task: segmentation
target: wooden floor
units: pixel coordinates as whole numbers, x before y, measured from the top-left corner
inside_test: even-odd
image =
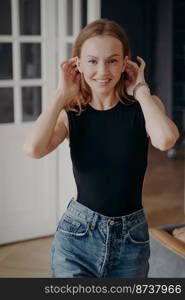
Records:
[[[184,206],[184,150],[179,151],[177,156],[173,159],[169,159],[165,152],[160,151],[150,145],[148,160],[148,166],[145,177],[143,191],[143,204],[148,222],[150,227],[153,227],[168,224],[176,224],[185,223]],[[51,277],[50,266],[50,249],[53,236],[22,242],[15,243],[10,245],[5,245],[0,247],[0,277],[25,277],[42,278]]]

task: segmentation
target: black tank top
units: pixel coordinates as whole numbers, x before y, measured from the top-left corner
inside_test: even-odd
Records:
[[[86,108],[79,116],[73,111],[66,110],[68,117],[70,138],[69,143],[73,169],[74,178],[76,182],[77,192],[77,201],[95,211],[107,216],[120,216],[131,213],[142,208],[142,189],[144,177],[147,166],[148,143],[149,139],[146,132],[144,116],[139,102],[135,102],[127,106],[119,102],[111,108],[106,110],[98,110],[89,105]]]

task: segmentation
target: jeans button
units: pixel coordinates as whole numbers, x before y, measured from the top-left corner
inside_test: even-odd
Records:
[[[113,225],[114,224],[114,220],[110,220],[110,225]]]

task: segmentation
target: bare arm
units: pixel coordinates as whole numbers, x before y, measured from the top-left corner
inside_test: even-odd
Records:
[[[66,101],[66,98],[62,96],[60,91],[55,91],[54,98],[50,101],[48,105],[43,111],[33,125],[33,126],[29,131],[25,139],[23,146],[23,151],[28,155],[35,158],[39,158],[43,156],[52,150],[48,148],[51,144],[50,143],[52,139],[53,135],[55,131],[61,130],[60,135],[61,133],[60,139],[62,142],[62,135],[65,139],[66,133],[66,129],[64,125],[61,121],[62,118],[58,119],[60,113]],[[57,123],[57,128],[56,126]],[[56,136],[55,139],[56,141]]]
[[[62,62],[60,65],[60,78],[57,90],[55,92],[53,98],[48,105],[43,111],[35,122],[33,126],[29,131],[26,137],[23,147],[23,151],[28,155],[35,158],[40,158],[47,154],[56,148],[67,136],[67,129],[64,122],[65,112],[64,107],[67,101],[72,98],[78,93],[80,86],[81,77],[77,69],[76,61],[76,57],[74,57]]]
[[[162,151],[165,151],[171,148],[175,144],[178,139],[180,135],[177,127],[175,123],[168,117],[166,113],[165,108],[160,98],[155,95],[151,95],[145,87],[141,87],[137,92],[137,99],[139,102],[143,111],[146,123],[146,129],[151,139],[152,145]]]

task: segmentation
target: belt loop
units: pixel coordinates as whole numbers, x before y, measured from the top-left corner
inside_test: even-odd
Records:
[[[127,219],[125,216],[122,216],[122,222],[123,228],[123,232],[127,232],[128,228]]]
[[[94,230],[96,223],[98,219],[98,215],[99,214],[95,213],[92,219],[91,228],[93,230]]]

